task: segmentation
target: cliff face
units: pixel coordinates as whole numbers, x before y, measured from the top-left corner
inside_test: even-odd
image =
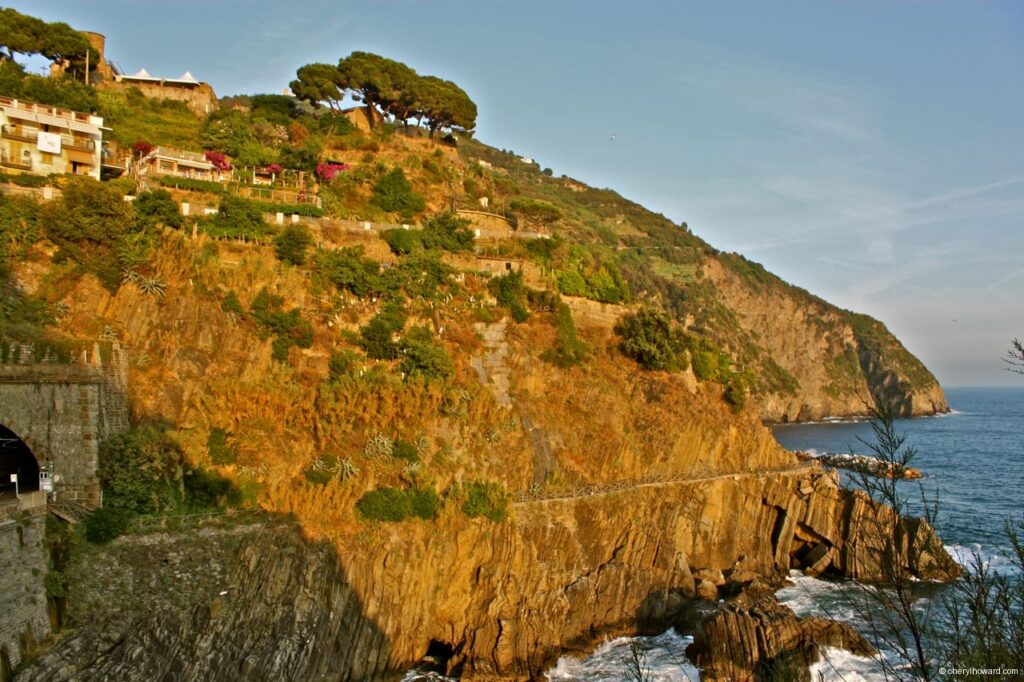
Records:
[[[703,266],[704,277],[713,284],[722,302],[734,312],[739,326],[765,354],[794,380],[788,390],[776,390],[757,396],[762,418],[772,422],[805,421],[867,414],[869,404],[890,404],[903,416],[916,416],[947,412],[948,408],[942,389],[933,375],[880,323],[873,319],[834,307],[763,272],[760,280],[738,273],[730,264],[738,259],[733,256],[731,260],[708,259]]]
[[[367,530],[338,544],[307,540],[295,526],[274,524],[242,534],[237,544],[225,544],[230,569],[222,580],[201,582],[192,608],[150,607],[125,618],[135,594],[119,599],[112,584],[105,614],[94,594],[90,621],[25,673],[24,680],[186,679],[203,680],[355,680],[375,678],[408,667],[429,652],[449,655],[449,669],[473,677],[534,678],[566,647],[582,647],[604,633],[668,626],[699,588],[705,595],[723,569],[766,575],[827,557],[817,569],[867,580],[877,574],[875,521],[885,521],[885,512],[836,487],[834,478],[810,466],[773,474],[750,474],[643,487],[617,493],[518,505],[512,521],[500,525],[444,519],[440,525],[413,523]],[[923,578],[942,577],[946,568],[934,555],[921,551],[913,569]],[[172,561],[177,582],[219,563],[203,550],[204,561],[183,567]],[[156,542],[135,549],[159,568],[161,554],[182,550]]]
[[[564,648],[583,647],[602,633],[668,624],[695,593],[714,597],[722,570],[736,569],[768,576],[794,567],[860,579],[876,578],[891,513],[839,488],[834,477],[779,447],[751,409],[736,415],[721,398],[722,386],[684,374],[642,372],[620,356],[603,316],[580,319],[590,358],[580,367],[559,368],[540,359],[556,333],[540,312],[521,325],[478,312],[486,290],[471,273],[457,293],[417,305],[414,315],[432,328],[454,362],[455,375],[449,382],[408,381],[387,365],[367,362],[364,375],[337,382],[326,379],[329,354],[380,308],[378,302],[339,296],[325,302],[300,269],[278,265],[269,249],[168,235],[155,265],[167,284],[164,297],[148,295],[127,283],[114,296],[87,277],[63,288],[64,331],[82,338],[114,333],[132,357],[130,396],[134,414],[174,423],[173,435],[196,464],[212,466],[207,437],[215,427],[228,432],[236,461],[215,466],[220,473],[258,488],[263,509],[294,518],[299,530],[270,529],[244,541],[229,563],[226,594],[198,594],[192,609],[162,609],[132,620],[84,622],[25,678],[61,680],[179,678],[194,679],[368,679],[410,666],[429,652],[447,655],[450,667],[470,675],[524,678],[537,675]],[[220,304],[229,290],[248,303],[266,286],[303,313],[314,333],[310,349],[291,348],[285,362],[272,359],[271,339]],[[354,505],[366,492],[385,485],[432,487],[446,500],[436,520],[379,523],[362,520]],[[466,518],[457,491],[470,480],[490,481],[518,496],[505,522]],[[932,547],[930,529],[908,522],[903,540],[913,547],[914,571],[922,577],[943,577],[952,569],[942,549]],[[353,475],[321,485],[308,484],[302,474],[321,453],[336,453],[356,464]],[[383,437],[417,442],[418,466],[370,450]],[[28,284],[45,280],[45,267],[32,265],[22,275]]]

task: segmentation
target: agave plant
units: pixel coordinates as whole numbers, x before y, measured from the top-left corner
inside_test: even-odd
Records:
[[[151,277],[146,277],[138,279],[136,283],[142,292],[148,295],[154,295],[158,297],[163,297],[165,293],[165,284],[159,277],[155,275]]]
[[[54,304],[54,315],[57,317],[64,317],[70,312],[70,308],[69,304],[63,301],[59,301]]]
[[[344,458],[338,462],[338,476],[342,481],[355,476],[361,471],[358,466],[349,458]]]
[[[113,342],[118,340],[118,334],[116,330],[109,325],[104,325],[103,331],[100,336],[100,340],[103,341]]]
[[[364,449],[364,455],[370,459],[376,459],[386,457],[390,457],[393,453],[394,447],[394,443],[392,439],[382,433],[378,433],[368,441]]]

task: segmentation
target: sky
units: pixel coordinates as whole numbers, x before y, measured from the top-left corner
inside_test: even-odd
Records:
[[[1024,336],[1024,2],[649,2],[446,0],[340,2],[336,0],[12,0],[5,6],[107,35],[107,56],[128,73],[144,67],[154,75],[176,77],[187,69],[221,95],[283,91],[298,66],[313,61],[333,62],[355,50],[376,52],[460,84],[479,105],[477,138],[599,187],[608,187],[689,227],[719,249],[741,253],[784,278],[838,305],[880,318],[947,386],[1022,385],[1001,361],[1012,338]]]

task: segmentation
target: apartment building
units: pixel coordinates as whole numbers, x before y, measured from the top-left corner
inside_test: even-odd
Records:
[[[38,175],[63,174],[87,175],[100,180],[103,153],[103,119],[98,116],[0,96],[0,172],[12,172]]]

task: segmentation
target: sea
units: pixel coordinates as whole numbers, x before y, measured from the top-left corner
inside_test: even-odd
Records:
[[[948,551],[963,564],[976,555],[1001,572],[1014,570],[1006,558],[1008,549],[1003,529],[1008,519],[1024,517],[1024,379],[1021,387],[948,388],[946,394],[951,410],[948,414],[896,421],[897,430],[906,435],[906,445],[917,451],[912,465],[924,474],[922,481],[904,483],[908,500],[920,500],[920,484],[930,498],[938,498],[938,513],[935,524]],[[693,637],[671,630],[654,637],[622,637],[606,640],[585,658],[562,657],[546,676],[552,682],[617,682],[631,678],[635,656],[643,663],[646,680],[653,682],[699,681],[699,673],[687,660],[683,652]],[[829,419],[819,423],[782,425],[772,428],[776,438],[785,448],[819,454],[871,454],[863,441],[872,442],[872,429],[867,422]],[[815,579],[792,572],[788,585],[779,591],[777,596],[800,616],[815,615],[845,620],[871,638],[847,597],[855,587],[848,582]],[[862,682],[885,679],[876,660],[857,657],[840,650],[827,649],[812,671],[812,680]],[[411,671],[404,680],[428,679]],[[892,660],[893,652],[882,652]],[[429,679],[444,680],[432,675]]]

